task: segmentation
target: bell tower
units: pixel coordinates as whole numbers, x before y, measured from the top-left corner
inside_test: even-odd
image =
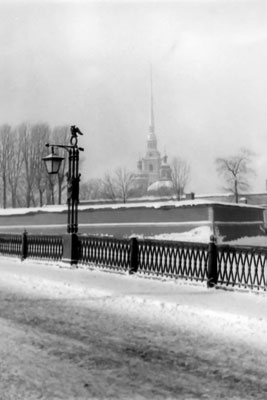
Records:
[[[157,138],[155,132],[154,108],[153,91],[152,70],[152,66],[150,69],[150,96],[149,119],[149,131],[147,137],[147,145],[146,154],[142,161],[143,161],[143,170],[148,176],[148,184],[152,183],[159,179],[161,160],[160,154],[157,148]]]

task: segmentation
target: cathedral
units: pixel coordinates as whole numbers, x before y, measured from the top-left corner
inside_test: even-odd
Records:
[[[171,177],[171,169],[167,161],[167,156],[166,154],[162,157],[157,147],[157,138],[155,133],[154,110],[152,87],[152,75],[151,73],[150,100],[150,107],[149,130],[147,137],[146,151],[144,157],[139,159],[137,163],[137,172],[134,179],[135,187],[139,189],[144,193],[157,193],[171,191],[172,186]]]

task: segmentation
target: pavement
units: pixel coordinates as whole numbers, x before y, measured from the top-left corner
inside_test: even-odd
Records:
[[[105,296],[137,298],[149,301],[164,303],[169,303],[222,313],[227,313],[267,321],[267,293],[263,291],[241,290],[226,290],[221,288],[217,288],[208,289],[205,283],[200,283],[182,280],[160,279],[139,275],[132,275],[94,268],[81,266],[77,268],[71,268],[61,263],[47,263],[34,260],[28,260],[22,261],[11,258],[0,258],[0,280],[10,282],[14,285],[26,285],[28,281],[35,285],[44,286],[63,285],[72,289],[78,293],[80,291],[84,293],[98,293]]]

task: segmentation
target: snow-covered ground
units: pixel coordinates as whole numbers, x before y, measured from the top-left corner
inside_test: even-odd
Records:
[[[92,209],[90,210],[107,209],[122,209],[144,207],[149,208],[153,208],[157,209],[166,206],[172,206],[178,208],[182,207],[189,206],[193,207],[201,205],[208,205],[217,204],[229,206],[229,205],[233,205],[232,203],[219,201],[215,201],[204,199],[195,199],[191,200],[185,200],[179,201],[175,200],[161,201],[134,202],[120,203],[93,204],[79,204],[79,210],[85,210]],[[67,210],[67,204],[63,204],[61,205],[49,205],[41,207],[17,208],[12,208],[0,209],[0,216],[9,215],[19,215],[31,213],[46,212],[62,212]],[[237,207],[242,208],[261,208],[261,206],[252,205],[248,204],[240,204],[233,204]]]
[[[210,226],[202,226],[185,232],[177,233],[168,233],[160,234],[152,236],[148,236],[145,238],[149,239],[177,241],[192,242],[207,243],[210,241],[210,237],[212,233]],[[139,236],[140,238],[144,238],[144,236]],[[133,236],[137,237],[137,234]]]
[[[190,399],[267,399],[266,369],[267,351],[267,297],[265,293],[258,294],[219,290],[208,290],[204,284],[185,284],[181,281],[159,280],[82,268],[76,269],[61,268],[57,265],[1,259],[0,266],[0,339],[1,374],[0,387],[1,399]]]
[[[224,243],[226,244],[235,245],[250,246],[254,246],[267,247],[267,236],[256,236],[254,237],[244,237],[234,240],[226,242]]]
[[[211,228],[208,226],[203,226],[184,232],[178,233],[174,233],[160,234],[152,236],[147,236],[146,238],[161,240],[179,241],[190,242],[209,243],[212,232]],[[260,246],[267,247],[267,235],[260,236],[255,236],[251,237],[245,236],[241,238],[230,241],[224,242],[222,237],[218,236],[216,238],[217,244],[224,244],[250,246]],[[133,235],[136,237],[145,238],[144,235]]]
[[[147,239],[152,238],[150,239],[165,240],[170,240],[184,242],[194,242],[205,243],[209,243],[211,234],[212,234],[211,228],[208,226],[200,226],[202,227],[195,228],[190,230],[186,232],[174,233],[163,233],[158,235],[150,236],[152,237],[147,237]]]

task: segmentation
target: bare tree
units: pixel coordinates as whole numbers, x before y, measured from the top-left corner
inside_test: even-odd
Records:
[[[47,149],[46,151],[45,145],[49,140],[50,134],[51,134],[49,125],[45,123],[41,123],[39,124],[34,124],[31,128],[32,143],[33,143],[35,148],[34,150],[35,154],[34,155],[35,159],[34,163],[35,167],[35,171],[34,180],[35,178],[34,186],[38,192],[39,200],[39,205],[43,207],[43,199],[44,193],[47,188],[47,182],[49,178],[45,169],[44,163],[41,159],[46,155]]]
[[[36,182],[36,164],[37,160],[36,147],[33,133],[30,125],[26,123],[22,123],[19,127],[21,133],[23,137],[22,140],[22,154],[24,166],[25,181],[25,185],[26,207],[30,207],[31,205],[35,206],[34,190],[34,186]]]
[[[235,202],[238,203],[239,199],[239,195],[241,191],[248,191],[250,187],[250,180],[252,176],[255,176],[255,170],[251,167],[252,159],[254,154],[248,149],[242,148],[237,155],[224,158],[217,158],[216,161],[217,171],[220,176],[222,176],[225,181],[227,186],[224,189],[233,193],[235,198]]]
[[[46,192],[46,200],[47,204],[50,204],[55,205],[56,203],[56,190],[57,180],[56,176],[52,174],[53,175],[48,175],[47,179]]]
[[[45,143],[50,140],[51,132],[49,125],[45,123],[31,125],[27,123],[22,123],[13,129],[7,123],[0,126],[0,185],[3,208],[5,209],[10,198],[12,207],[21,206],[36,206],[38,199],[41,206],[45,192],[50,203],[55,204],[56,187],[58,187],[58,202],[61,203],[62,193],[64,186],[65,169],[68,157],[66,153],[64,155],[65,160],[57,177],[51,178],[46,173],[42,159],[46,154]],[[53,136],[53,141],[60,144],[68,144],[69,127],[65,126],[54,127]]]
[[[3,208],[7,208],[7,178],[8,160],[10,155],[11,141],[11,126],[7,124],[5,124],[0,127],[0,170],[2,183],[2,187],[3,193],[2,191],[3,201]]]
[[[23,163],[21,146],[22,136],[20,131],[18,127],[13,130],[9,136],[9,141],[11,142],[9,146],[9,156],[7,160],[7,178],[11,196],[11,204],[13,208],[17,207],[19,190]]]
[[[104,177],[101,182],[101,194],[103,198],[109,199],[115,201],[119,199],[126,203],[129,196],[131,192],[134,175],[128,171],[124,168],[118,168],[113,175],[106,173]]]
[[[112,200],[116,201],[117,198],[116,183],[113,177],[108,173],[106,173],[104,177],[101,181],[101,194],[103,198]]]
[[[130,172],[125,169],[127,168],[118,168],[115,172],[115,178],[114,180],[116,189],[116,193],[118,198],[122,199],[123,203],[126,203],[129,197],[132,186],[134,175]]]
[[[91,200],[100,199],[101,197],[101,180],[99,179],[91,179],[86,182],[81,183],[80,188],[80,199],[83,200]]]
[[[66,186],[66,180],[64,186],[64,179],[66,176],[67,161],[68,155],[64,149],[58,149],[58,154],[63,157],[64,157],[64,160],[62,161],[60,169],[58,175],[57,173],[58,191],[58,204],[62,204],[62,193],[64,189]],[[68,126],[64,125],[62,126],[58,126],[53,129],[52,136],[52,140],[56,143],[65,145],[63,144],[69,145],[68,141],[70,133],[70,130]]]
[[[185,188],[189,181],[190,177],[190,165],[183,159],[179,157],[175,157],[172,161],[171,166],[171,179],[173,190],[174,193],[178,201],[179,200],[180,200],[182,195],[184,194]]]

